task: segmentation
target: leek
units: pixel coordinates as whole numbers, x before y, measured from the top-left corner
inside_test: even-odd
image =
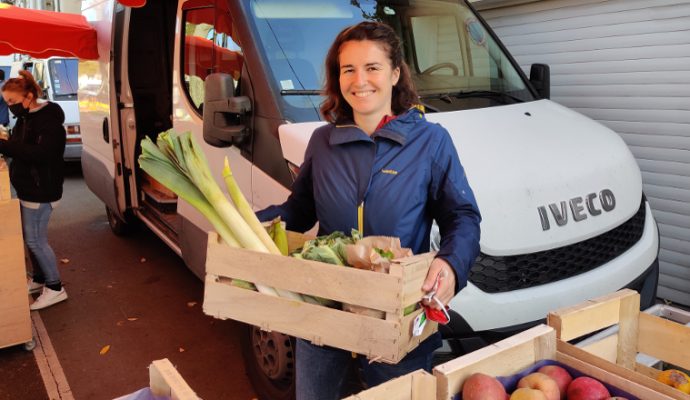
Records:
[[[223,176],[228,192],[237,210],[249,226],[254,233],[261,241],[269,252],[273,254],[281,254],[280,250],[273,241],[264,227],[258,219],[251,207],[243,195],[232,173],[227,156],[224,160]]]
[[[168,188],[203,214],[226,243],[234,247],[245,247],[245,243],[251,243],[251,237],[255,238],[254,242],[261,246],[259,251],[267,252],[248,227],[243,231],[241,224],[247,225],[222,193],[208,171],[208,165],[202,152],[198,151],[189,132],[179,135],[174,135],[167,131],[158,136],[157,145],[148,137],[144,138],[141,142],[142,153],[138,160],[141,168],[152,177]],[[259,292],[270,295],[279,296],[273,288],[257,284],[256,288]],[[243,287],[252,287],[251,283],[233,279],[233,284]],[[250,238],[239,238],[248,231]]]

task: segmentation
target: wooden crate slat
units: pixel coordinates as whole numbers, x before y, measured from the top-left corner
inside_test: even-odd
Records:
[[[557,344],[559,355],[558,361],[564,361],[568,364],[589,375],[604,382],[609,383],[638,397],[645,400],[667,399],[690,400],[690,396],[686,395],[681,392],[654,379],[640,374],[620,365],[603,359],[571,344],[559,340]]]
[[[621,294],[619,307],[619,325],[617,353],[617,359],[616,363],[630,369],[634,369],[637,354],[638,322],[638,316],[640,313],[640,295],[635,292],[632,294],[627,293]]]
[[[690,327],[652,315],[645,313],[639,313],[639,336],[637,339],[637,347],[640,352],[686,369],[690,369]]]
[[[594,342],[582,347],[581,348],[606,360],[615,363],[617,358],[618,342],[618,333],[614,333],[600,340]]]
[[[207,273],[258,283],[299,293],[312,295],[347,303],[389,312],[401,312],[402,306],[400,295],[395,295],[401,284],[400,278],[386,274],[343,267],[312,261],[277,255],[259,253],[241,249],[232,248],[218,242],[218,236],[212,232],[209,236],[209,241],[206,268]],[[382,293],[391,293],[392,295],[379,295]],[[349,290],[342,290],[345,286]]]
[[[256,325],[267,331],[273,330],[294,336],[305,338],[318,345],[327,345],[345,349],[372,357],[381,356],[384,362],[396,362],[404,356],[397,353],[400,336],[400,323],[367,317],[343,311],[287,299],[263,295],[257,292],[232,286],[224,282],[216,282],[212,275],[207,275],[204,302],[204,312],[217,318],[235,320]]]
[[[343,400],[379,400],[383,399],[390,400],[426,400],[435,398],[436,390],[436,381],[434,377],[421,369],[413,372],[391,380],[382,384],[346,398]]]
[[[474,373],[479,372],[495,376],[502,376],[511,375],[528,367],[540,359],[555,359],[556,353],[556,344],[555,331],[551,328],[544,325],[540,325],[450,361],[434,368],[434,375],[437,379],[437,399],[450,399],[462,390],[462,382]]]
[[[152,393],[156,396],[164,396],[173,400],[198,400],[198,397],[168,359],[164,359],[153,361],[149,368],[149,386]]]
[[[613,325],[618,323],[620,319],[620,309],[621,301],[629,296],[640,296],[632,290],[623,290],[618,292],[587,301],[571,307],[563,308],[548,314],[548,324],[556,329],[558,337],[562,340],[567,341],[580,337],[584,335]]]

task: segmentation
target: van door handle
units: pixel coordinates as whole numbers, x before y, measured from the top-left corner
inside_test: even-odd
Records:
[[[103,139],[106,143],[109,143],[109,132],[108,121],[108,117],[104,117],[102,125],[102,129]]]

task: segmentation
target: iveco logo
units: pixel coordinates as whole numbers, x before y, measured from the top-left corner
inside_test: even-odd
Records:
[[[581,221],[587,218],[588,214],[592,216],[596,216],[601,214],[602,210],[608,212],[614,209],[616,204],[615,197],[612,191],[608,189],[604,189],[599,194],[591,193],[584,197],[577,197],[573,198],[568,201],[562,201],[559,203],[552,203],[548,205],[551,215],[558,226],[565,226],[568,222],[568,203],[573,221]],[[538,210],[543,231],[550,230],[550,221],[547,206],[539,206]]]

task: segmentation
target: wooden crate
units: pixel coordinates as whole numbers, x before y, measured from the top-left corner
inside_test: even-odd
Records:
[[[383,399],[390,400],[425,400],[434,399],[436,395],[436,377],[421,369],[394,379],[346,398],[345,400],[379,400]]]
[[[20,206],[18,200],[10,198],[9,182],[7,168],[4,161],[0,159],[0,222],[0,284],[0,325],[0,348],[24,343],[28,345],[32,340],[32,336],[24,253],[24,245],[21,224]]]
[[[308,340],[317,345],[327,345],[358,353],[383,362],[396,363],[425,339],[437,330],[437,323],[429,321],[420,336],[412,336],[412,321],[421,313],[421,309],[403,317],[404,308],[419,301],[423,295],[421,288],[434,254],[428,253],[398,260],[391,265],[389,274],[361,270],[277,255],[267,254],[229,247],[221,241],[218,235],[212,232],[209,236],[207,252],[205,290],[203,309],[206,314],[222,319],[232,319],[257,326],[266,331],[276,331]],[[293,300],[274,297],[229,285],[232,278],[365,307],[385,312],[385,320]],[[288,232],[291,250],[304,244],[305,236]]]
[[[154,397],[161,400],[200,400],[196,394],[187,383],[168,359],[164,359],[153,361],[149,366],[149,387],[141,389],[133,393],[119,397],[113,400],[150,399]]]
[[[679,323],[640,311],[640,295],[633,290],[625,289],[615,293],[552,312],[548,316],[548,324],[555,328],[559,342],[559,350],[565,351],[601,368],[610,369],[617,367],[621,375],[678,399],[690,400],[690,395],[660,383],[655,379],[659,371],[637,362],[637,353],[642,353],[685,369],[690,369],[690,327]],[[614,325],[618,325],[618,332],[588,345],[581,349],[567,343],[583,336]]]
[[[542,360],[552,360],[562,364],[644,400],[673,399],[669,395],[656,391],[629,378],[620,374],[624,368],[618,366],[612,370],[605,369],[569,354],[563,352],[557,342],[555,329],[545,325],[540,325],[483,348],[440,365],[434,368],[434,375],[437,379],[437,400],[450,400],[462,391],[462,385],[467,378],[474,373],[479,372],[494,376],[510,376],[527,369]]]
[[[173,400],[198,400],[199,398],[186,382],[168,359],[165,359],[153,361],[149,367],[150,385],[151,393],[155,396],[164,396]]]

